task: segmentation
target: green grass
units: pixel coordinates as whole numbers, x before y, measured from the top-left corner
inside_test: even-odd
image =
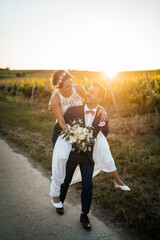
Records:
[[[21,97],[17,97],[5,96],[1,91],[0,100],[0,129],[1,133],[11,140],[17,143],[18,146],[22,147],[25,151],[30,153],[30,155],[42,163],[46,168],[51,169],[52,143],[51,141],[52,135],[52,131],[54,126],[55,120],[53,113],[48,111],[48,109],[35,109],[33,104],[31,100],[26,100]]]
[[[112,153],[116,162],[117,167],[118,171],[124,182],[126,182],[131,188],[131,192],[124,192],[120,190],[116,190],[114,189],[112,180],[110,176],[104,173],[95,178],[94,183],[94,199],[104,207],[108,207],[112,209],[118,217],[121,220],[127,223],[128,225],[133,226],[139,231],[146,234],[154,239],[159,231],[159,214],[157,211],[159,205],[160,189],[159,185],[160,181],[160,139],[155,136],[150,137],[146,137],[136,141],[132,142],[121,141],[113,140],[109,142]]]
[[[131,192],[125,192],[114,188],[112,179],[110,175],[102,172],[94,178],[93,199],[101,206],[111,209],[116,215],[117,219],[124,222],[126,225],[131,226],[143,234],[146,235],[152,239],[158,239],[160,215],[159,208],[160,210],[160,189],[159,185],[160,181],[160,138],[151,134],[149,135],[143,135],[135,140],[113,139],[109,139],[110,148],[116,163],[119,174],[123,181],[131,187]],[[52,148],[52,141],[51,143],[52,131],[55,120],[54,115],[46,108],[37,108],[37,103],[21,96],[17,97],[7,96],[1,90],[0,95],[0,130],[1,134],[5,135],[7,139],[14,142],[32,157],[38,161],[46,168],[51,170]],[[121,129],[122,135],[128,135],[133,130],[130,122],[126,118],[126,123],[122,122]],[[42,100],[39,98],[38,107],[39,107]],[[113,129],[114,133],[116,134],[116,130]],[[79,186],[77,183],[77,189]]]

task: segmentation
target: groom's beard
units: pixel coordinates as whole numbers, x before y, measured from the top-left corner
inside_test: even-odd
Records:
[[[90,96],[88,95],[86,95],[84,103],[87,104],[87,103],[90,104],[91,102]]]
[[[93,106],[94,108],[97,107],[98,103],[95,99],[92,99],[92,96],[88,95],[87,94],[84,102],[84,104],[85,104]]]

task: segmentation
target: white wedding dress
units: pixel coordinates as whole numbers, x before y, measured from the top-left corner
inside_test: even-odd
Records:
[[[69,155],[71,151],[71,144],[63,139],[62,135],[58,137],[54,148],[52,160],[52,175],[51,179],[52,179],[50,187],[50,194],[48,194],[52,197],[56,197],[60,195],[60,187],[63,182],[64,182],[66,171],[66,164],[69,157]],[[92,158],[95,163],[93,177],[98,174],[101,170],[105,172],[112,172],[116,170],[116,168],[114,160],[111,154],[109,146],[107,140],[101,131],[100,131],[97,136],[94,144]],[[71,97],[67,98],[63,97],[58,90],[57,92],[59,95],[61,102],[62,113],[64,114],[70,106],[78,106],[83,105],[81,98],[77,93],[74,87],[73,88],[73,93]],[[71,184],[81,181],[81,175],[79,166],[78,165],[74,173]]]

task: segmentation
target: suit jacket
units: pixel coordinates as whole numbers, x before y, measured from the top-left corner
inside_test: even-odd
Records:
[[[78,118],[82,120],[85,127],[85,120],[84,105],[80,106],[76,106],[68,108],[68,109],[64,115],[64,120],[65,118],[66,123],[70,123],[70,121],[77,120]],[[93,128],[93,134],[94,138],[96,137],[99,132],[99,131],[103,131],[102,132],[105,136],[106,137],[109,131],[108,120],[106,121],[104,126],[100,127],[101,126],[98,126],[100,122],[101,118],[102,117],[98,116],[98,112],[100,109],[101,108],[97,108],[97,111],[94,119],[92,124]],[[87,151],[86,153],[82,153],[82,154],[87,155],[92,163],[94,164],[94,162],[92,158],[92,150],[91,152]],[[79,156],[75,153],[78,151],[75,151],[71,153],[77,156],[74,157],[78,157]]]
[[[64,115],[64,118],[67,124],[68,123],[71,121],[76,120],[79,118],[83,121],[85,127],[85,120],[84,105],[81,106],[76,106],[68,108],[68,109]],[[101,130],[106,138],[106,135],[107,137],[109,131],[108,120],[106,121],[104,126],[102,127],[98,126],[100,122],[101,118],[102,117],[98,116],[98,113],[100,109],[101,108],[97,108],[97,111],[93,122],[92,125],[94,129],[93,128],[94,136],[95,138],[100,130]]]

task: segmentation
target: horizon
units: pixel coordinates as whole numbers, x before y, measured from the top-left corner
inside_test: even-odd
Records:
[[[59,70],[74,71],[84,71],[95,72],[99,72],[106,73],[103,71],[98,71],[90,69],[89,70],[79,69],[61,69],[57,68],[49,69],[45,68],[47,69],[34,68],[32,69],[26,68],[22,69],[24,68],[19,69],[21,68],[17,69],[19,68],[12,69],[8,67],[2,68],[4,67],[0,67],[0,70],[5,70],[7,69],[11,71],[55,71]],[[151,69],[141,69],[135,70],[137,69],[133,70],[122,70],[115,73],[126,72],[134,72],[149,71],[158,71],[160,70],[160,66],[159,68]]]

